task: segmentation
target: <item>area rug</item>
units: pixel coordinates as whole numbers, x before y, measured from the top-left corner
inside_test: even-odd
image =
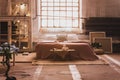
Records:
[[[101,59],[93,61],[81,60],[75,60],[71,61],[73,60],[69,61],[62,61],[48,60],[34,60],[32,61],[32,65],[72,65],[70,64],[79,65],[85,64],[88,65],[92,65],[96,64],[94,65],[101,64],[107,64],[105,65],[109,64],[105,61]]]

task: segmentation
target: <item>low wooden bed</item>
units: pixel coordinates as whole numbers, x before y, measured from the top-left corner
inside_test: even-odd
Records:
[[[35,48],[36,54],[36,58],[39,59],[46,59],[53,58],[51,56],[52,52],[50,50],[55,48],[60,49],[64,46],[62,45],[66,45],[69,49],[74,49],[75,51],[70,52],[70,56],[69,54],[70,58],[74,59],[89,60],[97,60],[98,58],[91,47],[88,43],[66,43],[62,42],[64,43],[60,42],[61,43],[53,42],[44,43],[46,42],[40,42],[42,43],[38,43]]]

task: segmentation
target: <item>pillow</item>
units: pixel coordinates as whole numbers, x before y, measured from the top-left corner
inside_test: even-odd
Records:
[[[90,41],[88,40],[80,40],[76,41],[70,41],[73,43],[90,43]]]
[[[66,41],[67,41],[67,35],[63,34],[59,34],[58,36],[57,34],[57,41],[61,42]]]

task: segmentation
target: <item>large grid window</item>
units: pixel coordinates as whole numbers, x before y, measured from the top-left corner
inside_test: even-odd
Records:
[[[79,26],[79,15],[80,17],[79,12],[79,0],[42,0],[40,1],[41,5],[41,11],[40,9],[41,13],[41,28],[78,28]]]

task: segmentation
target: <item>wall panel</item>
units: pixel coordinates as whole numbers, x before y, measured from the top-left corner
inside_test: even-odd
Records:
[[[120,5],[120,1],[118,0],[83,0],[83,17],[120,17],[120,7],[119,9]]]

